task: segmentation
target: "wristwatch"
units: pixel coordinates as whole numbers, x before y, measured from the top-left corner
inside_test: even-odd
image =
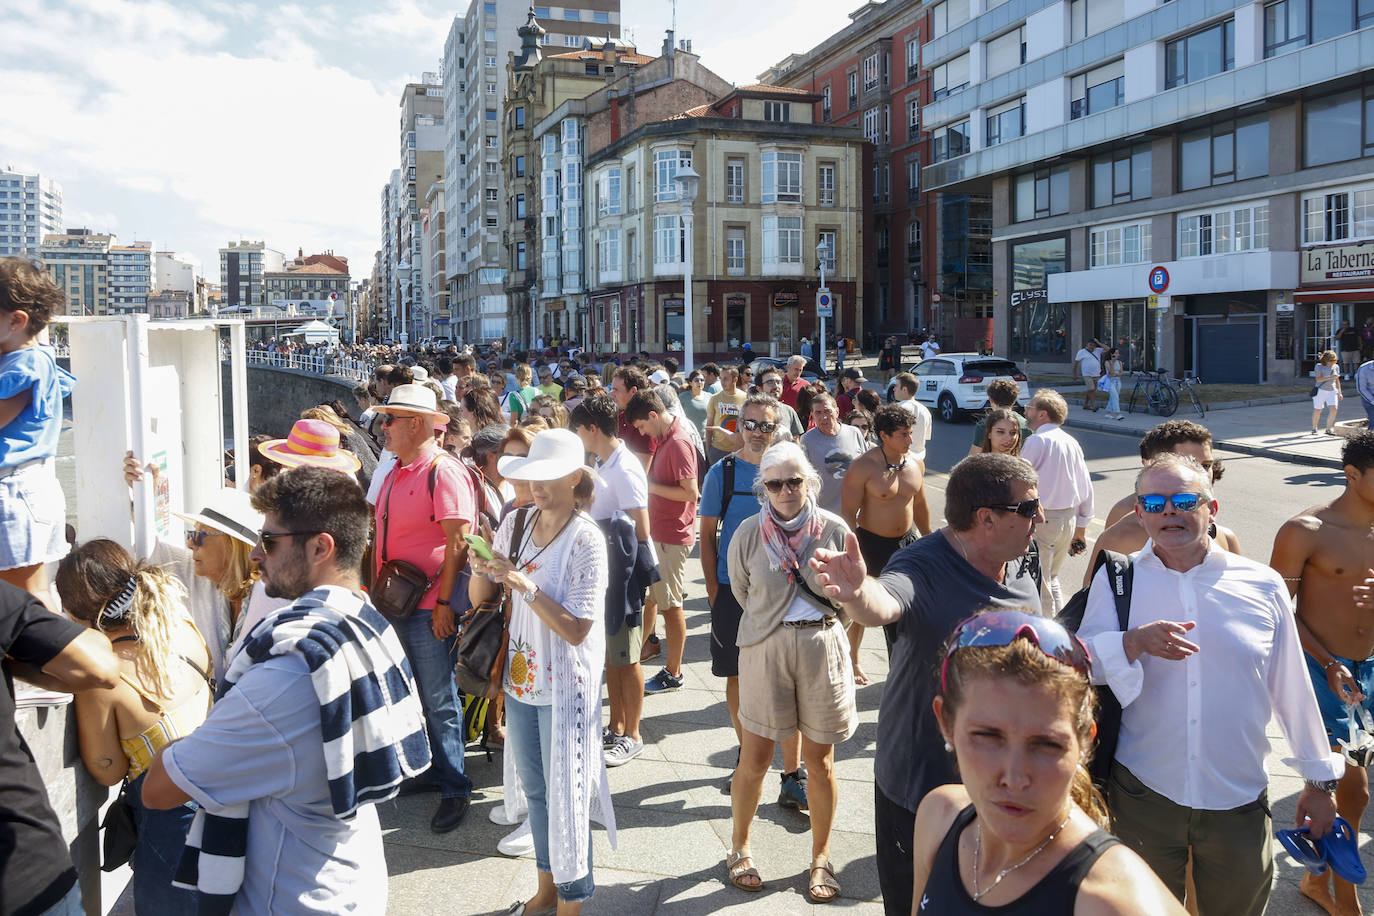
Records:
[[[1318,781],[1310,780],[1303,780],[1306,785],[1324,793],[1331,793],[1335,791],[1339,784],[1339,780],[1331,780]]]
[[[531,584],[530,588],[522,593],[527,604],[531,604],[540,592],[539,586],[536,584]]]

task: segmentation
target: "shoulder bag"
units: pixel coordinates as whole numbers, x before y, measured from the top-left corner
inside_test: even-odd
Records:
[[[387,558],[387,544],[389,528],[390,500],[395,481],[394,475],[400,469],[398,464],[393,470],[388,482],[378,542],[381,564],[373,581],[369,596],[377,610],[392,621],[408,619],[417,609],[424,596],[438,579],[442,571],[442,563],[432,578],[412,562]],[[431,498],[431,509],[439,461],[447,454],[441,451],[431,464],[428,477],[428,487]]]
[[[509,635],[510,603],[509,588],[502,586],[496,598],[481,603],[471,608],[461,621],[455,663],[455,676],[460,690],[468,696],[485,696],[493,700],[499,693],[505,667]],[[529,507],[516,509],[508,555],[512,562],[516,562],[515,555],[523,536]]]

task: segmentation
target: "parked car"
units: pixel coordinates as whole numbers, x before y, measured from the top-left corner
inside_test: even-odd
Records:
[[[755,377],[765,368],[776,368],[785,373],[787,365],[787,358],[763,357],[757,357],[748,364]],[[818,379],[828,381],[831,376],[813,359],[808,358],[801,377],[809,382]]]
[[[986,409],[989,404],[986,392],[988,383],[999,377],[1008,377],[1017,382],[1019,390],[1017,405],[1024,410],[1030,399],[1029,380],[1013,361],[999,357],[984,356],[974,353],[941,353],[934,357],[910,364],[904,371],[916,376],[918,383],[916,399],[929,407],[946,422],[955,422],[968,412]],[[887,386],[887,401],[893,401],[896,377]]]

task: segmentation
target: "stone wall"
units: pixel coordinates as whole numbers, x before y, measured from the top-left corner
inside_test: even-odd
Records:
[[[351,393],[356,382],[341,376],[321,376],[297,370],[251,365],[247,369],[248,412],[250,433],[285,437],[303,409],[339,399],[352,411],[357,409]],[[226,393],[232,391],[230,369],[226,363],[223,367],[223,389]],[[226,426],[232,426],[232,405],[227,395],[225,399]]]

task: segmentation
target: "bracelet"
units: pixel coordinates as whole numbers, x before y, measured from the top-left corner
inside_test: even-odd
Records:
[[[447,607],[451,604],[449,600],[440,598],[441,599],[436,599],[436,605]]]
[[[1339,658],[1334,658],[1323,666],[1323,671],[1329,671],[1332,667],[1344,665],[1343,663]]]

